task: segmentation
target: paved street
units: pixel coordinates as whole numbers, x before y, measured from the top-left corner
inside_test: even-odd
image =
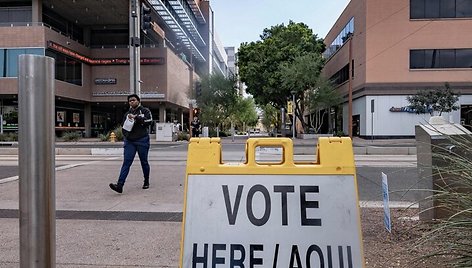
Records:
[[[57,239],[56,252],[57,267],[177,267],[179,257],[181,218],[184,191],[183,187],[186,163],[186,143],[178,143],[170,145],[154,146],[150,153],[151,175],[151,189],[141,190],[142,178],[139,162],[133,165],[122,195],[116,194],[108,188],[108,183],[115,182],[121,165],[121,155],[116,155],[118,148],[102,148],[98,155],[58,155],[56,159],[56,208],[57,212],[56,229]],[[416,180],[416,155],[355,155],[360,201],[381,201],[380,172],[386,173],[389,177],[391,200],[403,202],[415,201],[415,194],[410,192],[406,194],[402,191],[413,186]],[[0,254],[0,267],[18,267],[19,253],[18,190],[17,170],[18,160],[17,155],[0,155]],[[245,154],[240,144],[223,144],[223,162],[241,162],[245,160]],[[300,161],[315,161],[314,154],[295,154],[295,160]],[[381,202],[364,202],[363,205],[379,204]],[[305,146],[300,149],[302,153],[305,147],[314,152],[314,148]]]

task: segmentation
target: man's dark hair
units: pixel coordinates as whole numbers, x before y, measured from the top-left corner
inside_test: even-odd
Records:
[[[140,97],[136,94],[130,94],[132,95],[128,95],[127,99],[128,101],[132,98],[134,97],[135,98],[139,101],[137,102],[140,102]]]

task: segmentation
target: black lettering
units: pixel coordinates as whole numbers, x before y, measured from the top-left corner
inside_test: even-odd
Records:
[[[258,185],[254,185],[249,191],[247,197],[247,201],[246,206],[248,218],[249,218],[250,222],[257,226],[261,226],[265,224],[268,220],[270,216],[271,208],[271,202],[269,193],[267,189],[263,186],[259,184]],[[256,218],[253,212],[252,208],[253,202],[252,203],[253,197],[256,192],[260,192],[263,194],[265,201],[265,210],[264,214],[261,219]]]
[[[257,251],[263,251],[263,245],[252,245],[251,243],[250,248],[250,263],[249,261],[250,268],[253,268],[255,264],[256,265],[263,265],[263,259],[261,258],[257,258],[254,256],[254,252]]]
[[[244,247],[240,244],[231,244],[230,249],[230,268],[238,267],[243,268],[245,267],[243,261],[244,263],[245,257],[245,251]],[[235,251],[239,251],[241,256],[241,258],[239,259],[235,259]]]
[[[197,257],[197,245],[195,242],[193,245],[192,264],[192,268],[196,268],[198,263],[202,263],[203,264],[203,268],[207,268],[208,254],[208,244],[204,244],[204,252],[203,257]]]
[[[344,264],[343,253],[342,246],[338,246],[339,262],[339,268],[344,268]]]
[[[311,254],[315,251],[318,253],[320,268],[324,268],[324,259],[322,251],[317,245],[312,245],[308,248],[306,258],[306,266],[307,268],[311,268],[310,260],[311,256]]]
[[[305,211],[309,208],[319,208],[319,206],[318,201],[307,201],[306,198],[306,193],[319,193],[319,187],[317,186],[300,186],[300,193],[301,215],[301,225],[304,226],[306,225],[311,226],[321,226],[321,220],[320,218],[308,219],[307,216],[307,211]]]
[[[225,258],[219,257],[217,257],[217,251],[226,250],[226,244],[213,244],[212,249],[212,268],[216,268],[217,264],[224,264],[225,262]]]
[[[297,266],[295,267],[300,268],[302,268],[301,259],[299,254],[298,247],[296,245],[292,245],[292,249],[291,253],[290,260],[289,268],[295,268],[294,263],[295,260],[294,257],[296,258]]]
[[[347,246],[348,263],[348,268],[353,268],[352,257],[351,246]]]
[[[328,268],[332,268],[332,255],[331,246],[327,246],[328,260]]]
[[[282,215],[282,225],[288,225],[288,218],[287,213],[288,215],[287,197],[287,193],[290,192],[294,192],[294,186],[274,186],[274,192],[279,192],[281,193],[281,197]]]
[[[231,204],[229,196],[228,185],[222,185],[222,188],[225,201],[226,208],[228,219],[228,221],[230,225],[234,225],[236,220],[242,193],[243,187],[243,185],[238,185],[238,187],[234,204],[234,208],[232,210],[231,205]]]
[[[274,255],[273,268],[277,268],[278,250],[279,252],[279,244],[276,244],[275,251]]]

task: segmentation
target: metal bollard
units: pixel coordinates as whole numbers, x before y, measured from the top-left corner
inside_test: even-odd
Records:
[[[20,226],[20,268],[52,268],[56,267],[55,238],[56,234],[55,225],[55,150],[54,117],[55,104],[54,97],[55,93],[54,80],[54,59],[49,57],[34,55],[19,55],[18,93],[19,105],[19,180]]]

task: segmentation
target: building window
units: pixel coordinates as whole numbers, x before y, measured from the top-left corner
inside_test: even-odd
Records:
[[[18,77],[18,56],[23,54],[44,55],[44,49],[40,48],[23,48],[19,49],[0,49],[0,77]]]
[[[72,58],[56,52],[51,50],[46,50],[46,55],[55,59],[55,79],[62,81],[80,86],[82,86],[82,63]]]
[[[410,69],[416,69],[457,68],[472,68],[472,49],[416,49],[414,50],[410,50]]]
[[[410,0],[410,19],[419,19],[442,18],[472,18],[472,0]]]
[[[73,22],[58,14],[51,9],[50,9],[43,5],[43,14],[42,19],[45,24],[50,26],[51,29],[60,33],[72,39],[77,41],[82,44],[84,43],[83,30],[77,23]],[[77,19],[80,20],[81,18]]]
[[[13,23],[11,24],[19,25],[29,23],[33,22],[32,21],[32,10],[31,6],[23,6],[19,7],[0,7],[0,24],[8,24]]]
[[[349,64],[346,65],[332,76],[331,76],[329,80],[332,81],[333,85],[336,86],[337,86],[349,80]]]
[[[333,41],[326,49],[326,50],[323,54],[324,58],[328,58],[341,48],[343,44],[347,42],[354,32],[354,18],[353,16],[340,32],[338,35]]]

